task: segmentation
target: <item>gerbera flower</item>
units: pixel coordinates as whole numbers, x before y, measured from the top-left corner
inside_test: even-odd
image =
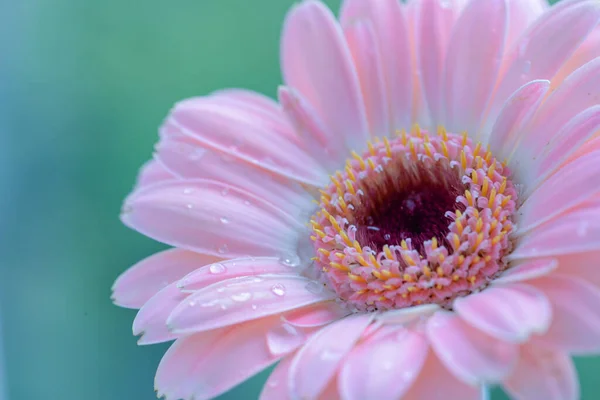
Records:
[[[600,1],[568,0],[550,8],[544,1],[504,0],[443,1],[345,0],[339,22],[321,2],[308,0],[293,7],[284,24],[281,53],[285,85],[279,89],[279,102],[242,90],[227,90],[177,103],[162,127],[154,159],[142,169],[136,189],[125,201],[122,218],[127,226],[175,248],[147,258],[123,274],[113,286],[116,304],[140,309],[132,328],[142,344],[176,340],[159,365],[155,385],[159,395],[171,399],[204,399],[214,397],[279,361],[261,394],[262,399],[476,399],[485,385],[500,385],[517,399],[576,399],[580,394],[571,355],[600,351],[600,137],[600,62],[596,26],[600,18]]]

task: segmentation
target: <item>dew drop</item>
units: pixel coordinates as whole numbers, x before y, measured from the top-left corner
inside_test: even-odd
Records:
[[[251,306],[252,310],[255,310],[259,307],[255,304],[252,304]]]
[[[339,357],[339,352],[328,349],[326,349],[322,351],[320,355],[321,360],[325,361],[329,361],[338,359]]]
[[[391,239],[391,235],[389,234],[384,234],[384,238],[385,240],[389,240]]]
[[[286,291],[285,286],[282,284],[278,284],[280,283],[273,285],[271,288],[271,290],[275,295],[280,296],[280,297],[285,295]]]
[[[324,289],[322,284],[316,281],[311,281],[307,283],[305,287],[309,292],[316,294],[323,292],[323,288]]]
[[[220,218],[221,223],[226,224],[228,224],[230,222],[228,218],[223,216],[223,217]]]
[[[189,209],[193,209],[193,205],[189,203],[187,205],[186,203],[186,208]]]
[[[227,244],[224,244],[218,248],[218,253],[220,254],[224,254],[228,252],[228,248]]]
[[[284,254],[284,255],[280,257],[279,262],[283,265],[289,267],[294,268],[299,266],[301,262],[299,257],[298,255],[294,253],[289,253],[291,254]]]
[[[528,74],[531,70],[532,62],[528,60],[524,62],[523,71],[524,74]]]
[[[192,188],[186,188],[183,190],[183,194],[184,194],[188,195],[193,193],[194,191],[194,189]]]
[[[192,301],[188,301],[190,302],[188,303],[190,307],[194,307],[196,304],[197,303],[193,300],[190,300]]]
[[[238,302],[244,302],[248,300],[252,297],[252,294],[249,292],[240,292],[242,293],[238,293],[231,296],[231,299]]]
[[[228,188],[224,188],[223,190],[222,188],[221,195],[223,196],[227,196],[229,192],[229,189]]]
[[[368,226],[367,229],[369,230],[376,231],[380,231],[380,228],[375,226]]]
[[[209,271],[213,274],[221,274],[226,272],[226,267],[222,264],[213,264],[209,267]]]

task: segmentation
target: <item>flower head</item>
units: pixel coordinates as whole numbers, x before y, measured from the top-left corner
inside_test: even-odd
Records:
[[[595,267],[600,260],[600,69],[599,1],[565,0],[550,8],[543,0],[413,0],[405,4],[394,0],[344,0],[339,21],[320,1],[306,0],[293,7],[285,21],[282,39],[282,66],[285,84],[279,91],[279,103],[245,90],[227,90],[178,103],[164,122],[154,158],[141,170],[137,186],[124,203],[122,218],[127,226],[174,247],[140,262],[120,276],[113,289],[116,304],[140,309],[133,326],[141,345],[176,340],[157,368],[156,390],[168,399],[212,398],[279,361],[261,395],[261,399],[477,399],[482,385],[501,385],[516,399],[575,399],[580,395],[571,355],[597,353],[600,349],[600,279]]]

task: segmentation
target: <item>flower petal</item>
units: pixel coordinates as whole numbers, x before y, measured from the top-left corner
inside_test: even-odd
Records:
[[[467,384],[456,378],[442,363],[433,351],[430,351],[427,357],[419,375],[402,400],[428,400],[449,399],[472,400],[480,400],[479,390],[478,388]]]
[[[349,353],[373,319],[372,313],[347,317],[328,326],[312,337],[306,345],[302,347],[294,358],[290,367],[289,382],[290,392],[293,398],[316,398],[326,387],[335,374],[342,359]]]
[[[339,390],[343,399],[350,400],[375,399],[399,399],[409,388],[420,372],[428,353],[428,343],[424,335],[400,327],[392,333],[380,338],[365,341],[350,352],[344,362],[339,375]]]
[[[517,90],[505,103],[491,131],[489,144],[491,149],[498,159],[504,159],[509,157],[512,153],[519,139],[519,135],[521,131],[527,124],[533,116],[550,87],[550,82],[546,80],[538,80],[527,83]]]
[[[289,371],[294,355],[289,355],[281,360],[270,375],[262,389],[259,400],[292,400],[292,397],[289,395],[288,380]]]
[[[552,258],[545,258],[541,259],[536,259],[512,266],[507,270],[503,272],[500,276],[494,280],[494,284],[504,284],[524,281],[540,277],[548,274],[556,269],[558,265],[557,259]]]
[[[155,160],[150,160],[143,165],[140,169],[137,179],[136,185],[136,189],[140,189],[154,184],[172,180],[177,178],[170,172],[160,163]]]
[[[369,20],[374,29],[385,77],[388,109],[387,113],[390,117],[390,127],[392,131],[410,126],[415,110],[413,110],[413,95],[414,75],[411,63],[410,32],[404,9],[397,0],[382,0],[378,1],[362,0],[348,0],[343,3],[340,19],[345,26],[360,20]]]
[[[551,320],[551,306],[544,294],[532,286],[520,284],[510,284],[506,285],[495,285],[477,293],[455,300],[453,307],[460,317],[471,325],[493,337],[511,342],[524,342],[533,334],[542,334],[547,330]]]
[[[466,7],[454,27],[448,49],[445,65],[445,75],[444,92],[446,104],[445,124],[448,129],[455,132],[468,131],[473,137],[477,134],[482,115],[496,82],[504,48],[507,28],[508,10],[506,0],[473,0]]]
[[[321,2],[310,0],[303,2],[292,9],[285,20],[281,42],[282,66],[284,82],[300,92],[313,106],[333,137],[329,138],[329,146],[337,146],[347,150],[354,149],[359,150],[366,146],[366,141],[369,137],[365,111],[358,79],[347,44],[333,14]],[[310,51],[310,57],[306,56]]]
[[[272,356],[267,347],[264,336],[272,323],[276,322],[277,318],[272,318],[239,325],[235,327],[224,328],[180,338],[169,349],[161,361],[157,371],[155,382],[156,389],[159,397],[165,396],[169,400],[174,400],[182,398],[200,400],[213,398],[221,394],[277,361],[281,356]]]
[[[170,249],[153,255],[141,261],[130,268],[118,277],[112,288],[113,293],[112,298],[116,305],[129,308],[139,308],[160,290],[191,272],[205,265],[214,263],[221,259],[213,256],[205,255],[179,249]]]
[[[482,383],[499,382],[510,372],[518,357],[518,346],[494,338],[470,326],[457,315],[449,312],[440,311],[430,318],[427,325],[427,333],[432,346],[439,358],[453,374],[465,382],[474,385]]]
[[[296,251],[295,236],[304,230],[299,221],[268,203],[244,191],[217,182],[205,180],[188,180],[170,182],[150,187],[131,196],[126,200],[121,218],[126,225],[152,238],[173,246],[212,255],[231,258],[236,257],[289,254]]]
[[[172,331],[181,334],[185,334],[213,329],[288,311],[335,298],[335,293],[323,289],[322,285],[301,276],[285,275],[259,275],[231,279],[219,282],[196,292],[174,309],[167,322]]]
[[[575,400],[580,398],[576,369],[570,357],[566,354],[559,351],[531,346],[527,346],[522,349],[520,359],[514,371],[503,385],[512,398],[519,400]]]
[[[221,154],[227,155],[254,167],[258,167],[303,183],[320,187],[328,177],[324,168],[302,147],[300,142],[290,139],[289,134],[282,134],[253,115],[242,113],[226,104],[221,104],[208,98],[195,98],[178,103],[166,121],[163,129],[166,133],[164,137],[175,136],[186,136],[196,143],[199,149],[206,148]],[[199,157],[192,153],[188,157]]]
[[[597,353],[600,349],[600,310],[598,306],[600,302],[600,289],[581,279],[564,275],[554,274],[535,281],[535,286],[542,290],[551,302],[553,310],[552,322],[546,334],[536,339],[540,343],[554,347],[571,353],[582,354],[593,352]]]

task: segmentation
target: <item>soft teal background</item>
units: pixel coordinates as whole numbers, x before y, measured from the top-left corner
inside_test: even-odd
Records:
[[[7,392],[12,400],[47,399],[86,400],[154,399],[153,374],[166,345],[138,347],[130,329],[135,312],[113,306],[109,300],[111,283],[119,274],[136,261],[158,250],[161,246],[121,225],[118,218],[121,201],[131,187],[138,167],[150,157],[159,123],[176,100],[225,87],[247,87],[273,96],[280,81],[278,62],[278,38],[285,10],[294,2],[285,0],[241,0],[147,0],[142,2],[117,0],[0,0],[0,130],[3,140],[0,150],[0,308],[6,372],[4,383],[0,376],[0,400]],[[594,399],[600,360],[579,360],[585,399]],[[256,399],[265,374],[225,394],[222,399]],[[327,1],[336,10],[340,1]]]

